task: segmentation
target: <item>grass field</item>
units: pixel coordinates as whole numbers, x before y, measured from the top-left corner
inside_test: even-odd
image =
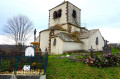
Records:
[[[68,58],[63,59],[53,58],[57,56],[55,56],[51,55],[53,56],[49,56],[48,61],[48,65],[46,74],[47,78],[48,79],[120,79],[120,67],[113,67],[99,68],[87,66],[85,64],[81,62],[72,62],[67,59]],[[61,56],[60,54],[59,56]]]

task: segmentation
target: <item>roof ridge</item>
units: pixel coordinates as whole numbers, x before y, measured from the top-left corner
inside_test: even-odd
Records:
[[[90,30],[89,31],[89,37],[90,37],[98,31],[100,30],[98,29],[92,29]]]

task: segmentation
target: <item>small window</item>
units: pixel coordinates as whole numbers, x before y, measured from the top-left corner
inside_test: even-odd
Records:
[[[56,45],[56,39],[54,39],[53,44],[55,47]]]
[[[96,37],[96,45],[98,45],[98,37]]]
[[[58,17],[61,17],[62,13],[62,9],[59,9],[58,12]]]
[[[76,17],[76,11],[74,9],[72,15],[75,19]]]
[[[55,10],[53,14],[53,19],[55,19],[59,16],[57,16],[57,12]]]

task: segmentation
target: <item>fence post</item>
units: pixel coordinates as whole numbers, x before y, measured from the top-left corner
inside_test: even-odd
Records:
[[[47,66],[48,60],[48,52],[46,50],[44,58],[44,74],[43,75],[47,74],[46,73]]]
[[[14,73],[16,76],[17,66],[17,58],[15,56],[15,64],[14,69]]]
[[[2,57],[0,55],[0,66],[1,64],[1,59]]]

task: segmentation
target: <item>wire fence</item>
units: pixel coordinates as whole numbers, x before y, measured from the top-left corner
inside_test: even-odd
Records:
[[[23,75],[21,74],[26,75],[35,75],[46,74],[47,65],[48,59],[48,54],[44,54],[46,55],[40,55],[32,57],[33,56],[13,56],[7,55],[9,56],[5,55],[1,55],[0,58],[0,74],[8,74]]]

